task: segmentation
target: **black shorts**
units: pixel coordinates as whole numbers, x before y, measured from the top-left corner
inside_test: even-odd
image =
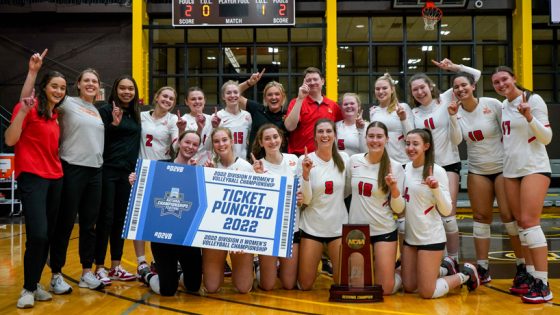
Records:
[[[457,162],[457,163],[450,164],[445,166],[441,166],[444,168],[446,172],[454,172],[458,174],[459,176],[462,167],[461,162]]]
[[[475,175],[482,176],[488,178],[490,181],[495,182],[496,178],[501,175],[502,175],[502,172],[493,174],[478,174],[470,172],[468,172],[469,176],[470,174]]]
[[[424,245],[411,245],[404,241],[403,243],[405,246],[414,247],[418,250],[433,251],[441,251],[445,249],[446,243],[446,242],[441,243],[437,243]]]
[[[398,239],[398,229],[394,231],[389,233],[379,235],[371,236],[370,235],[370,240],[371,244],[375,244],[377,242],[396,242]]]
[[[302,238],[304,238],[313,240],[324,244],[328,244],[333,241],[341,238],[341,236],[333,237],[320,237],[309,234],[302,230],[300,230],[301,239]]]
[[[293,243],[295,244],[299,244],[301,240],[301,234],[300,232],[302,231],[296,231],[298,232],[294,232],[293,237]]]
[[[538,173],[533,173],[528,175],[538,174],[542,175],[549,178],[550,180],[551,178],[551,173],[549,172],[536,172]],[[527,175],[523,176],[511,178],[512,179],[517,179],[521,180],[522,179],[526,176],[529,176]]]

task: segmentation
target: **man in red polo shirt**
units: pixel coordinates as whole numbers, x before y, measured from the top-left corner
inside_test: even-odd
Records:
[[[304,72],[304,81],[299,89],[297,98],[292,99],[288,107],[287,115],[284,123],[286,128],[290,133],[288,141],[288,152],[293,154],[300,155],[304,154],[305,146],[309,152],[313,152],[315,148],[313,131],[315,122],[322,118],[330,119],[335,122],[342,119],[342,114],[340,108],[336,102],[327,98],[322,95],[322,90],[324,83],[324,78],[320,70],[314,67],[309,67]]]

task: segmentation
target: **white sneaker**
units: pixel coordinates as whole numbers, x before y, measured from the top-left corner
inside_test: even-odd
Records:
[[[60,273],[57,273],[52,276],[50,284],[49,291],[53,292],[53,293],[58,295],[61,294],[68,294],[72,292],[72,287],[66,282],[65,281],[63,277]]]
[[[21,292],[20,297],[18,300],[17,304],[17,308],[32,308],[34,305],[34,293],[25,289],[24,288]]]
[[[152,276],[149,281],[149,285],[152,291],[153,291],[157,294],[160,294],[160,289],[159,276],[156,274]]]
[[[108,276],[108,274],[105,268],[102,267],[98,269],[97,270],[95,274],[96,278],[102,282],[105,286],[107,286],[111,285],[112,281],[111,280]]]
[[[78,285],[80,288],[88,288],[94,290],[99,290],[104,288],[105,284],[99,279],[90,271],[83,275],[80,279],[80,281]]]
[[[37,289],[33,292],[34,296],[34,299],[38,301],[48,301],[52,300],[52,295],[44,289],[42,285],[41,284],[37,284]]]

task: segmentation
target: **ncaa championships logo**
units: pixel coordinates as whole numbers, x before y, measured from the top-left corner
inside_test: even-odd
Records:
[[[165,192],[165,196],[162,198],[154,198],[155,207],[161,210],[160,216],[173,215],[180,219],[183,211],[188,212],[192,206],[192,202],[183,200],[184,194],[179,192],[179,188],[172,187],[170,192]]]
[[[346,238],[346,242],[349,248],[356,250],[361,248],[365,245],[366,241],[365,240],[365,236],[363,232],[357,229],[354,229],[348,233]]]

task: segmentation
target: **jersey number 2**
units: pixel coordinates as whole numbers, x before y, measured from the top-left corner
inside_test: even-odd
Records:
[[[152,147],[153,135],[147,134],[146,137],[146,141],[145,146],[148,147]]]
[[[325,184],[325,194],[326,194],[330,195],[333,194],[333,181],[326,181]]]

